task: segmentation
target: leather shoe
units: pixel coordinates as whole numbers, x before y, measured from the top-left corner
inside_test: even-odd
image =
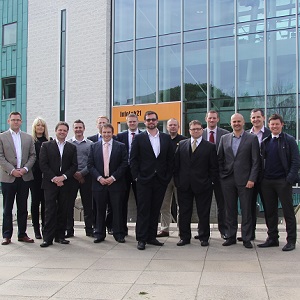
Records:
[[[164,230],[160,231],[159,231],[157,235],[157,237],[169,237],[169,232],[167,231],[162,231]]]
[[[243,242],[243,241],[242,237],[237,237],[237,241],[242,242]]]
[[[228,238],[227,234],[224,234],[222,233],[220,234],[222,239],[227,240]]]
[[[280,246],[279,245],[279,241],[277,240],[275,240],[267,239],[264,243],[256,245],[260,248],[276,247]]]
[[[251,242],[249,241],[244,241],[243,244],[245,248],[249,249],[253,248],[253,246]]]
[[[115,240],[119,243],[125,243],[125,239],[123,238],[118,238]]]
[[[234,244],[236,244],[236,239],[230,238],[226,240],[222,245],[223,246],[230,246]]]
[[[33,242],[35,241],[27,236],[23,236],[25,237],[20,237],[19,236],[18,241],[28,243],[35,243]]]
[[[107,231],[109,235],[113,235],[113,229],[111,228],[107,228]]]
[[[195,234],[194,239],[200,239],[199,235],[196,235]]]
[[[11,243],[11,239],[9,238],[3,238],[3,240],[1,244],[3,245],[7,245]]]
[[[104,238],[96,238],[95,240],[94,238],[94,243],[99,243],[104,241]]]
[[[190,240],[180,240],[177,244],[177,246],[183,246],[189,244],[190,244]]]
[[[160,242],[156,239],[152,239],[154,240],[147,241],[147,245],[148,244],[156,246],[162,246],[165,244]]]
[[[51,242],[43,241],[41,245],[40,243],[40,247],[44,248],[49,246],[54,244],[52,243],[54,242]]]
[[[94,235],[93,232],[86,232],[86,236],[91,237],[95,236]]]
[[[291,243],[287,243],[282,249],[282,251],[291,251],[295,249],[295,244]]]
[[[145,250],[145,247],[146,243],[142,241],[138,241],[137,248],[139,250]]]
[[[209,246],[209,242],[207,241],[201,241],[201,246],[204,247],[205,247]]]
[[[69,238],[74,237],[74,233],[66,233],[65,236],[65,238]]]
[[[55,239],[56,244],[57,243],[64,244],[68,244],[71,242],[65,239]]]

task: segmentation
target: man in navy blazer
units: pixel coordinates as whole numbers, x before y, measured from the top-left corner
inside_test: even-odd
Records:
[[[130,159],[131,145],[133,140],[137,134],[141,133],[141,132],[138,128],[138,123],[139,123],[137,115],[133,113],[131,113],[126,117],[126,121],[128,128],[129,129],[125,131],[117,134],[116,139],[121,142],[125,144],[127,150],[128,158],[128,166],[125,174],[126,184],[126,192],[124,193],[123,204],[123,211],[122,209],[123,216],[123,220],[124,224],[125,234],[128,235],[127,219],[128,211],[128,202],[130,194],[130,193],[131,186],[135,197],[135,201],[137,199],[136,192],[136,182],[132,177],[130,167]]]
[[[137,211],[136,234],[136,238],[138,242],[137,246],[138,250],[144,250],[146,243],[158,246],[164,245],[156,239],[158,220],[160,210],[167,186],[171,179],[172,175],[172,169],[173,153],[170,135],[161,132],[157,129],[158,121],[158,116],[156,112],[152,111],[147,111],[144,116],[144,123],[146,127],[146,131],[139,134],[135,137],[132,143],[130,163],[131,163],[131,170],[133,179],[137,181]]]
[[[66,141],[69,129],[69,125],[63,121],[59,121],[55,129],[56,139],[43,143],[40,152],[39,158],[40,168],[43,174],[42,185],[42,189],[44,189],[45,203],[45,224],[43,232],[43,243],[39,246],[46,247],[52,245],[54,238],[56,243],[65,244],[69,244],[69,240],[65,240],[65,231],[67,223],[67,211],[68,199],[70,192],[73,176],[77,170],[78,165],[77,160],[77,150],[76,146]]]
[[[94,234],[95,239],[93,243],[98,243],[103,242],[106,236],[105,223],[106,207],[109,200],[111,204],[113,215],[113,234],[116,241],[120,243],[125,243],[125,233],[124,231],[122,217],[122,205],[123,195],[126,189],[126,182],[124,176],[128,164],[128,160],[126,148],[124,144],[112,139],[114,129],[111,124],[104,124],[101,129],[102,141],[94,144],[91,147],[88,160],[88,169],[92,177],[92,188],[93,196],[96,206],[96,220]],[[108,147],[109,156],[107,163],[108,164],[107,175],[105,168],[105,151],[104,147]]]
[[[251,133],[245,132],[243,128],[245,123],[243,116],[238,113],[231,115],[231,125],[233,132],[222,136],[219,145],[218,152],[219,168],[222,188],[224,195],[226,213],[227,229],[228,238],[223,244],[223,246],[228,246],[236,244],[236,237],[238,225],[237,217],[238,213],[238,208],[237,203],[239,198],[241,207],[242,217],[242,236],[244,248],[254,248],[250,241],[252,232],[251,207],[253,188],[258,176],[261,162],[259,144],[257,137]]]

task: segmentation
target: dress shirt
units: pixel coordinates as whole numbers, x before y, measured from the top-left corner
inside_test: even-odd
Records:
[[[147,131],[150,141],[155,155],[157,158],[160,153],[160,144],[159,133],[158,129],[157,132],[155,136],[152,136],[148,131],[147,129]]]
[[[202,140],[202,136],[200,136],[196,141],[196,147],[198,147],[198,146]],[[194,140],[195,139],[191,137],[191,148],[192,146]]]
[[[232,134],[233,136],[232,143],[232,148],[234,155],[235,156],[236,156],[241,140],[244,132],[244,130],[241,135],[238,137],[235,136],[233,132]]]
[[[264,126],[257,132],[259,133],[255,133],[253,127],[251,128],[250,133],[255,134],[256,134],[257,137],[259,141],[259,144],[261,144],[263,135],[264,133],[265,128]]]
[[[10,129],[9,128],[10,133],[11,133],[15,148],[17,159],[17,168],[19,169],[21,167],[22,151],[21,142],[20,129],[17,133]],[[28,171],[27,168],[26,170]]]
[[[111,141],[106,142],[105,143],[103,139],[102,142],[102,149],[104,148],[104,144],[108,144],[109,155],[109,159],[110,159],[111,151],[112,151],[112,147],[113,139],[109,140]],[[97,182],[98,181],[104,176],[100,176],[97,178]],[[112,177],[114,181],[116,181],[115,177],[111,175],[110,177]]]
[[[272,133],[271,132],[272,138],[279,138],[279,135],[281,134],[275,135]]]
[[[207,126],[207,141],[209,141],[210,137],[210,133],[213,132],[214,139],[214,143],[216,144],[217,132],[217,127],[213,129],[209,129]]]

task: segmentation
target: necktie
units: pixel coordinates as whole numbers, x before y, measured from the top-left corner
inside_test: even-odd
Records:
[[[194,139],[192,143],[192,152],[194,152],[196,150],[197,146],[197,140]]]
[[[132,142],[134,140],[135,134],[134,132],[131,133],[132,137]]]
[[[209,142],[214,143],[215,143],[214,138],[214,132],[212,131],[210,131]]]
[[[103,155],[104,171],[104,176],[109,176],[109,145],[108,143],[104,143],[103,146]]]

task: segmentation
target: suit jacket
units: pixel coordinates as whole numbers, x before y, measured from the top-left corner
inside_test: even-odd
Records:
[[[106,188],[112,191],[126,191],[126,183],[124,175],[128,165],[128,161],[126,148],[124,144],[120,142],[113,140],[111,153],[110,157],[109,168],[110,176],[112,176],[117,180],[109,186],[104,186],[99,183],[96,179],[100,176],[104,177],[103,147],[102,141],[91,145],[87,166],[90,173],[92,177],[92,191],[100,191]]]
[[[216,148],[217,150],[220,142],[221,136],[225,135],[225,134],[229,133],[229,131],[225,129],[223,129],[219,127],[217,127],[216,136],[216,140],[215,145],[216,143]],[[209,131],[211,131],[207,128],[206,127],[203,131],[202,137],[204,140],[208,140],[207,137],[208,130]]]
[[[8,130],[0,134],[0,182],[11,183],[15,181],[15,177],[10,175],[13,169],[17,169],[17,158],[16,151],[11,133],[9,130]],[[28,181],[33,180],[32,168],[36,159],[36,155],[35,150],[33,138],[28,134],[21,131],[20,133],[21,141],[22,156],[21,161],[21,168],[26,167],[28,170],[28,172],[22,176],[24,181]]]
[[[128,155],[129,153],[129,147],[128,134],[128,130],[125,131],[117,134],[116,139],[116,140],[125,144],[127,151]],[[139,130],[138,130],[139,133],[143,132]]]
[[[225,178],[232,174],[234,175],[235,181],[237,185],[246,185],[247,181],[251,181],[256,182],[260,168],[261,162],[259,145],[258,138],[254,135],[244,131],[237,153],[235,157],[233,153],[232,146],[233,133],[229,133],[222,136],[220,142],[218,150],[218,156],[220,175],[221,179]]]
[[[264,126],[264,131],[262,136],[262,140],[269,136],[271,133],[271,132],[268,128]],[[251,129],[250,129],[246,131],[249,132],[249,134]]]
[[[56,187],[56,184],[51,181],[55,176],[60,176],[64,174],[67,176],[67,180],[63,182],[65,187],[69,187],[72,183],[72,178],[76,171],[78,167],[77,158],[77,150],[76,146],[68,142],[64,146],[62,157],[60,155],[59,149],[56,140],[51,140],[42,144],[39,157],[40,163],[40,167],[43,174],[42,187],[43,189],[47,189],[51,188]]]
[[[98,142],[98,138],[99,134],[97,132],[97,134],[90,136],[87,137],[87,139],[88,139],[95,143]]]
[[[172,168],[173,156],[174,154],[171,142],[171,139],[169,135],[161,132],[159,133],[160,145],[160,152],[158,157],[155,156],[147,131],[145,131],[137,135],[132,142],[130,162],[132,177],[138,181],[142,183],[146,183],[150,181],[154,176],[157,176],[162,184],[166,185],[170,182],[172,175]]]
[[[218,161],[216,148],[215,144],[213,144],[203,139],[202,140],[194,152],[192,154],[191,145],[191,138],[181,141],[180,141],[175,154],[175,163],[174,178],[175,184],[178,189],[182,191],[186,191],[191,188],[194,193],[198,194],[202,191],[204,191],[212,187],[212,183],[218,181]]]

